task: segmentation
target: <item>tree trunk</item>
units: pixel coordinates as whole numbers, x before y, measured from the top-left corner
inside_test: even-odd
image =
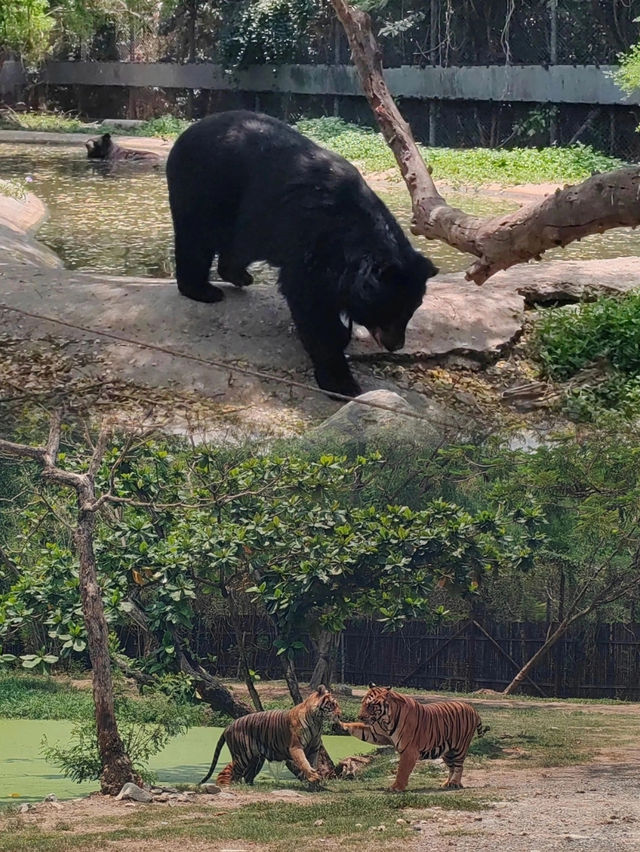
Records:
[[[322,630],[315,645],[318,658],[310,680],[310,687],[315,691],[322,683],[330,690],[333,675],[338,644],[340,635],[326,630]]]
[[[114,704],[108,641],[108,628],[100,588],[98,583],[93,542],[95,519],[94,513],[83,508],[94,501],[93,485],[85,480],[85,487],[77,490],[80,507],[75,537],[76,549],[80,567],[79,582],[84,621],[87,634],[89,656],[91,663],[98,746],[102,767],[100,779],[102,793],[116,795],[125,783],[131,781],[141,785],[141,779],[134,769],[118,732]]]
[[[263,707],[260,696],[257,690],[249,667],[241,620],[239,616],[235,598],[232,590],[227,589],[225,585],[221,583],[222,587],[221,591],[228,604],[228,609],[235,635],[239,656],[240,670],[254,707],[256,711],[263,711]]]
[[[192,677],[199,694],[213,709],[226,713],[233,718],[238,718],[253,712],[250,706],[234,697],[233,693],[216,677],[212,675],[196,662],[191,662],[182,650],[179,650],[179,665],[182,672]]]
[[[483,219],[449,206],[437,190],[408,125],[401,116],[385,84],[380,50],[371,30],[371,22],[367,13],[350,6],[343,0],[330,0],[345,30],[363,89],[386,141],[393,152],[412,199],[413,215],[412,231],[429,239],[438,239],[478,258],[467,270],[466,277],[480,285],[498,271],[533,258],[538,259],[547,249],[568,244],[592,233],[602,233],[610,228],[640,225],[640,168],[635,166],[593,176],[578,186],[566,186],[541,202],[521,208],[513,213]]]
[[[285,652],[280,658],[282,662],[283,670],[286,682],[292,699],[295,705],[302,703],[303,699],[300,689],[294,663]]]

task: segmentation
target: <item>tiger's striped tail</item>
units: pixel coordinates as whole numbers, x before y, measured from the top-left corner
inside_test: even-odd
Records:
[[[223,732],[219,739],[215,750],[210,768],[208,774],[198,783],[201,785],[207,782],[212,775],[214,771],[216,766],[222,749],[225,742],[225,732]]]
[[[491,730],[489,725],[484,725],[480,719],[476,728],[476,732],[478,737],[483,737],[487,732]]]

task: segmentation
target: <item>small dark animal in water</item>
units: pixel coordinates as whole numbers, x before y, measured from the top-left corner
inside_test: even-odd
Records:
[[[217,784],[226,785],[242,780],[251,785],[266,761],[284,761],[292,773],[301,780],[314,784],[322,778],[315,768],[318,754],[322,744],[322,728],[325,717],[340,715],[340,708],[330,691],[321,685],[318,689],[309,695],[305,701],[288,710],[274,710],[252,713],[234,720],[223,732],[217,744],[210,769],[199,784],[204,784],[213,774],[225,741],[230,751],[232,760],[218,775]]]
[[[88,140],[85,144],[88,158],[112,162],[117,162],[121,161],[145,163],[151,165],[159,164],[160,158],[157,154],[151,152],[124,148],[116,144],[112,139],[110,133],[105,133],[100,137]]]
[[[279,268],[279,286],[289,306],[298,334],[314,365],[317,383],[326,391],[353,397],[362,391],[350,371],[343,352],[350,339],[352,322],[365,326],[380,346],[392,352],[404,347],[406,326],[425,295],[427,279],[438,272],[433,263],[413,248],[396,219],[348,161],[318,145],[284,123],[270,117],[246,111],[231,111],[210,116],[189,127],[177,140],[167,161],[167,176],[174,229],[177,286],[182,294],[199,302],[221,301],[224,291],[208,282],[214,256],[218,255],[217,270],[222,279],[240,288],[253,283],[247,267],[259,259]]]

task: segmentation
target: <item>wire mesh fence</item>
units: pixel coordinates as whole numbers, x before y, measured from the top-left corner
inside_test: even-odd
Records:
[[[619,55],[638,40],[639,28],[635,20],[640,14],[640,0],[511,0],[495,0],[489,3],[478,3],[473,0],[430,0],[429,4],[401,5],[391,2],[374,19],[384,50],[386,66],[416,64],[449,66],[506,64],[519,65],[542,64],[615,64]]]

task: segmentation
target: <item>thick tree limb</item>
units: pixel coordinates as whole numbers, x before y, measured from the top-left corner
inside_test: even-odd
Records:
[[[372,33],[369,15],[341,0],[330,0],[343,26],[351,47],[352,57],[364,91],[385,139],[393,152],[412,199],[413,213],[412,231],[429,239],[437,239],[478,258],[467,270],[466,277],[480,286],[497,271],[541,256],[547,249],[566,245],[587,235],[622,226],[636,227],[640,222],[640,168],[636,166],[596,175],[576,186],[566,186],[541,202],[523,207],[513,213],[483,219],[449,206],[438,192],[407,124],[396,107],[384,80],[380,50]]]

